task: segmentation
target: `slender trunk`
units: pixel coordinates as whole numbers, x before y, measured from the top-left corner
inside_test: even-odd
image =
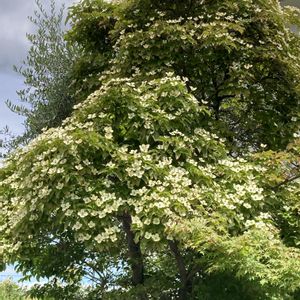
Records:
[[[181,287],[179,291],[179,299],[182,300],[188,300],[189,298],[189,294],[191,291],[192,286],[185,266],[184,260],[182,256],[178,247],[178,243],[175,241],[169,241],[169,245],[170,249],[174,256],[178,269],[181,283]]]
[[[139,285],[144,283],[144,268],[143,257],[141,252],[140,245],[139,243],[135,243],[134,238],[134,234],[131,229],[132,220],[130,215],[126,213],[121,217],[123,228],[125,232],[127,241],[128,249],[129,262],[131,266],[132,272],[132,284],[135,286]]]

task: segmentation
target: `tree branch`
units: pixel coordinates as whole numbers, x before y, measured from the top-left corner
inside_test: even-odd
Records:
[[[296,175],[288,178],[283,181],[279,183],[275,186],[274,185],[273,189],[278,189],[280,187],[293,181],[300,178],[300,173]]]

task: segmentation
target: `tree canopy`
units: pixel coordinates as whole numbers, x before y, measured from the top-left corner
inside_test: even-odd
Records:
[[[170,1],[133,0],[112,2],[84,0],[70,8],[71,28],[66,37],[69,43],[80,46],[82,51],[72,70],[77,104],[71,116],[65,119],[59,127],[46,130],[26,146],[10,154],[0,172],[1,222],[1,256],[4,263],[14,262],[25,275],[49,278],[55,288],[59,280],[72,290],[85,277],[96,283],[90,299],[296,299],[300,292],[299,206],[300,202],[300,146],[299,133],[300,75],[299,36],[289,28],[293,24],[298,26],[300,11],[292,7],[284,8],[275,0],[212,1],[208,0]]]

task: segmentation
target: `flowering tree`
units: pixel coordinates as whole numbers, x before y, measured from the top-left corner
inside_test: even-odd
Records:
[[[110,52],[109,62],[103,58],[95,69],[99,71],[105,62],[108,66],[101,72],[97,90],[92,84],[93,92],[76,106],[72,115],[58,128],[46,130],[26,147],[11,154],[0,171],[1,219],[1,253],[4,263],[15,262],[24,274],[52,278],[55,286],[58,279],[70,285],[78,283],[84,276],[97,283],[94,299],[222,299],[262,299],[296,299],[300,284],[299,215],[299,160],[300,152],[299,129],[299,37],[286,27],[298,20],[299,11],[291,8],[283,10],[276,1],[213,1],[159,1],[133,0],[110,4],[102,1],[84,1],[73,7],[70,14],[73,24],[68,40],[83,44],[82,61],[92,60],[97,52]],[[88,77],[96,77],[97,71]]]

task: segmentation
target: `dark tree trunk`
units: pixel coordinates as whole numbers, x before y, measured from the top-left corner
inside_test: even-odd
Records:
[[[144,268],[143,257],[141,252],[140,245],[139,243],[135,243],[134,238],[134,234],[131,229],[132,220],[130,215],[126,213],[121,218],[124,231],[125,231],[128,248],[129,263],[130,263],[132,271],[132,283],[135,287],[136,286],[144,283]]]
[[[183,257],[180,252],[179,248],[178,247],[178,243],[175,241],[169,241],[169,245],[170,249],[174,256],[178,269],[181,283],[181,287],[179,291],[179,299],[182,300],[190,300],[189,295],[192,289],[192,285],[186,269]]]

